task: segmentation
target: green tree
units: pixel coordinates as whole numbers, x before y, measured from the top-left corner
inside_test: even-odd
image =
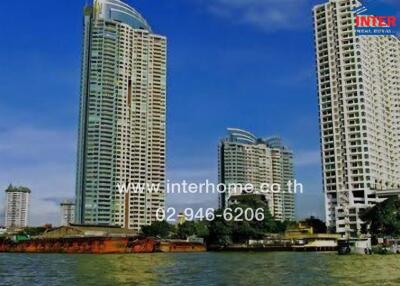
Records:
[[[400,200],[396,198],[389,198],[383,202],[375,205],[375,206],[366,210],[362,213],[360,217],[365,223],[362,230],[363,233],[369,233],[376,238],[382,236],[389,236],[396,237],[400,236]]]
[[[174,231],[174,226],[170,225],[168,222],[164,221],[159,222],[157,221],[148,226],[143,226],[142,229],[142,233],[146,236],[156,237],[163,238],[168,238]]]
[[[197,237],[203,238],[207,238],[209,236],[209,232],[208,225],[206,221],[196,221],[195,224],[195,233]]]
[[[209,233],[209,234],[206,240],[208,245],[215,245],[226,246],[232,243],[232,222],[227,221],[223,219],[222,214],[223,216],[223,210],[217,210],[215,213],[216,216],[214,220],[210,221],[208,225]]]
[[[26,227],[21,231],[17,234],[24,234],[30,236],[38,236],[43,234],[50,228],[44,227]]]
[[[211,244],[223,245],[227,245],[233,242],[243,243],[250,239],[261,239],[268,233],[273,233],[284,228],[280,225],[278,226],[269,212],[268,205],[257,196],[248,195],[238,198],[238,203],[229,207],[232,209],[232,214],[244,213],[249,208],[255,211],[258,209],[262,209],[264,213],[264,219],[260,221],[255,218],[251,221],[247,221],[242,217],[243,221],[233,221],[235,220],[228,221],[224,220],[223,216],[224,210],[219,210],[215,212],[216,218],[209,223],[209,235],[207,242]],[[239,211],[240,208],[243,211]]]
[[[180,239],[187,239],[187,238],[196,234],[196,227],[195,222],[191,221],[187,221],[182,224],[178,225],[177,230],[177,237]]]
[[[290,226],[296,223],[292,221],[285,221],[283,222],[279,221],[275,221],[275,232],[278,233],[284,233],[288,228]]]
[[[312,216],[311,217],[304,220],[304,223],[310,227],[312,227],[315,234],[316,233],[327,233],[327,228],[325,223],[321,220]]]

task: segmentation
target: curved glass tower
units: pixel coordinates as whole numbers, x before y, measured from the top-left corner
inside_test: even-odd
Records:
[[[250,191],[234,187],[230,190],[229,185],[238,185],[245,186],[250,184],[254,187],[250,192],[257,195],[261,195],[264,200],[268,202],[269,209],[275,220],[284,221],[295,221],[295,198],[293,193],[289,192],[288,187],[288,182],[294,182],[293,152],[287,148],[282,144],[282,140],[278,137],[273,137],[269,139],[258,138],[251,133],[245,130],[234,128],[228,128],[228,133],[227,137],[221,140],[218,150],[219,176],[219,182],[226,185],[229,189],[219,195],[219,203],[221,208],[227,207],[231,204],[234,204],[239,197],[248,195]],[[268,193],[262,192],[261,187],[267,184],[279,184],[281,188],[282,192]]]
[[[257,138],[251,133],[247,131],[241,129],[233,128],[228,128],[228,136],[230,141],[233,142],[248,144],[254,144],[257,142]]]
[[[99,17],[106,20],[114,21],[124,23],[130,26],[135,29],[142,29],[150,31],[152,30],[147,22],[134,8],[119,0],[98,0],[94,2]]]
[[[120,0],[96,0],[92,5],[84,9],[84,26],[80,112],[76,198],[76,222],[84,224],[118,225],[139,231],[143,225],[149,224],[155,220],[157,210],[164,207],[165,163],[166,95],[166,37],[154,34],[145,19],[133,8]],[[159,186],[160,193],[136,193],[120,194],[117,186],[130,184],[141,186],[154,185]]]

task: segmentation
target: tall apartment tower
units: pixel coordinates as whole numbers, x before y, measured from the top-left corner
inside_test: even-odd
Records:
[[[11,185],[6,189],[6,198],[5,221],[5,226],[8,228],[20,228],[27,227],[29,222],[29,200],[31,191],[27,188],[23,187],[15,187]]]
[[[353,9],[359,7],[360,3],[354,0],[331,0],[327,3],[315,6],[313,10],[315,38],[320,119],[321,149],[323,164],[323,181],[325,197],[326,223],[331,230],[344,234],[354,236],[358,234],[362,225],[359,215],[362,210],[381,200],[380,195],[387,191],[398,189],[400,185],[400,85],[399,73],[400,67],[400,40],[394,36],[357,36],[355,29],[355,16]]]
[[[75,203],[72,201],[68,200],[64,200],[60,205],[61,222],[61,226],[67,226],[70,224],[75,222]]]
[[[223,208],[229,205],[229,202],[237,196],[247,195],[247,191],[251,191],[252,194],[261,194],[267,202],[271,213],[277,221],[295,220],[295,216],[294,193],[288,193],[287,182],[294,180],[293,163],[293,153],[283,146],[279,138],[274,138],[266,140],[258,138],[249,132],[244,130],[230,128],[228,131],[228,136],[219,143],[219,182],[223,184],[227,187],[227,191],[221,194],[219,199],[220,207]],[[272,192],[266,193],[263,184],[280,184],[282,192]],[[255,188],[251,190],[244,190],[247,184],[251,184]],[[236,188],[229,188],[230,186],[239,185],[242,187]]]
[[[154,34],[146,21],[136,10],[119,0],[96,0],[93,5],[84,9],[84,29],[78,153],[76,196],[76,222],[84,224],[119,225],[123,227],[139,231],[143,225],[147,225],[156,220],[156,213],[159,208],[164,208],[166,132],[166,37]],[[160,184],[160,193],[138,193],[119,194],[117,184]]]
[[[293,192],[289,189],[288,182],[292,182],[292,191],[294,187],[293,185],[295,181],[294,175],[293,156],[293,152],[283,145],[281,138],[277,137],[266,139],[267,146],[271,149],[272,173],[273,183],[281,185],[281,192],[273,194],[274,217],[278,220],[283,221],[287,220],[290,221],[295,221],[295,197]]]

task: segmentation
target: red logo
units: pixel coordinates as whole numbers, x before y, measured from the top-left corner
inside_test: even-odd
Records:
[[[356,16],[356,27],[396,27],[396,20],[397,20],[395,16],[373,16],[360,15]]]

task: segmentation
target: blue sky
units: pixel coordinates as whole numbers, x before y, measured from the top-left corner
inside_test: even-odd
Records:
[[[305,193],[297,197],[297,217],[313,215],[323,217],[323,208],[319,148],[318,111],[315,76],[311,7],[322,1],[302,0],[125,0],[140,11],[152,26],[154,31],[168,37],[168,178],[173,181],[180,180],[199,182],[208,179],[217,181],[217,147],[219,139],[225,135],[227,127],[237,127],[249,130],[259,136],[280,135],[284,141],[295,153],[297,179],[305,185]],[[0,52],[0,190],[5,189],[9,183],[27,186],[32,189],[32,223],[37,225],[49,222],[58,223],[58,201],[74,196],[76,149],[79,91],[83,1],[60,0],[56,1],[42,0],[39,5],[37,1],[8,1],[2,4],[3,13],[0,23],[3,28]],[[179,209],[192,206],[215,207],[217,203],[216,195],[168,196],[168,205]],[[0,191],[0,212],[3,213],[4,192]]]

